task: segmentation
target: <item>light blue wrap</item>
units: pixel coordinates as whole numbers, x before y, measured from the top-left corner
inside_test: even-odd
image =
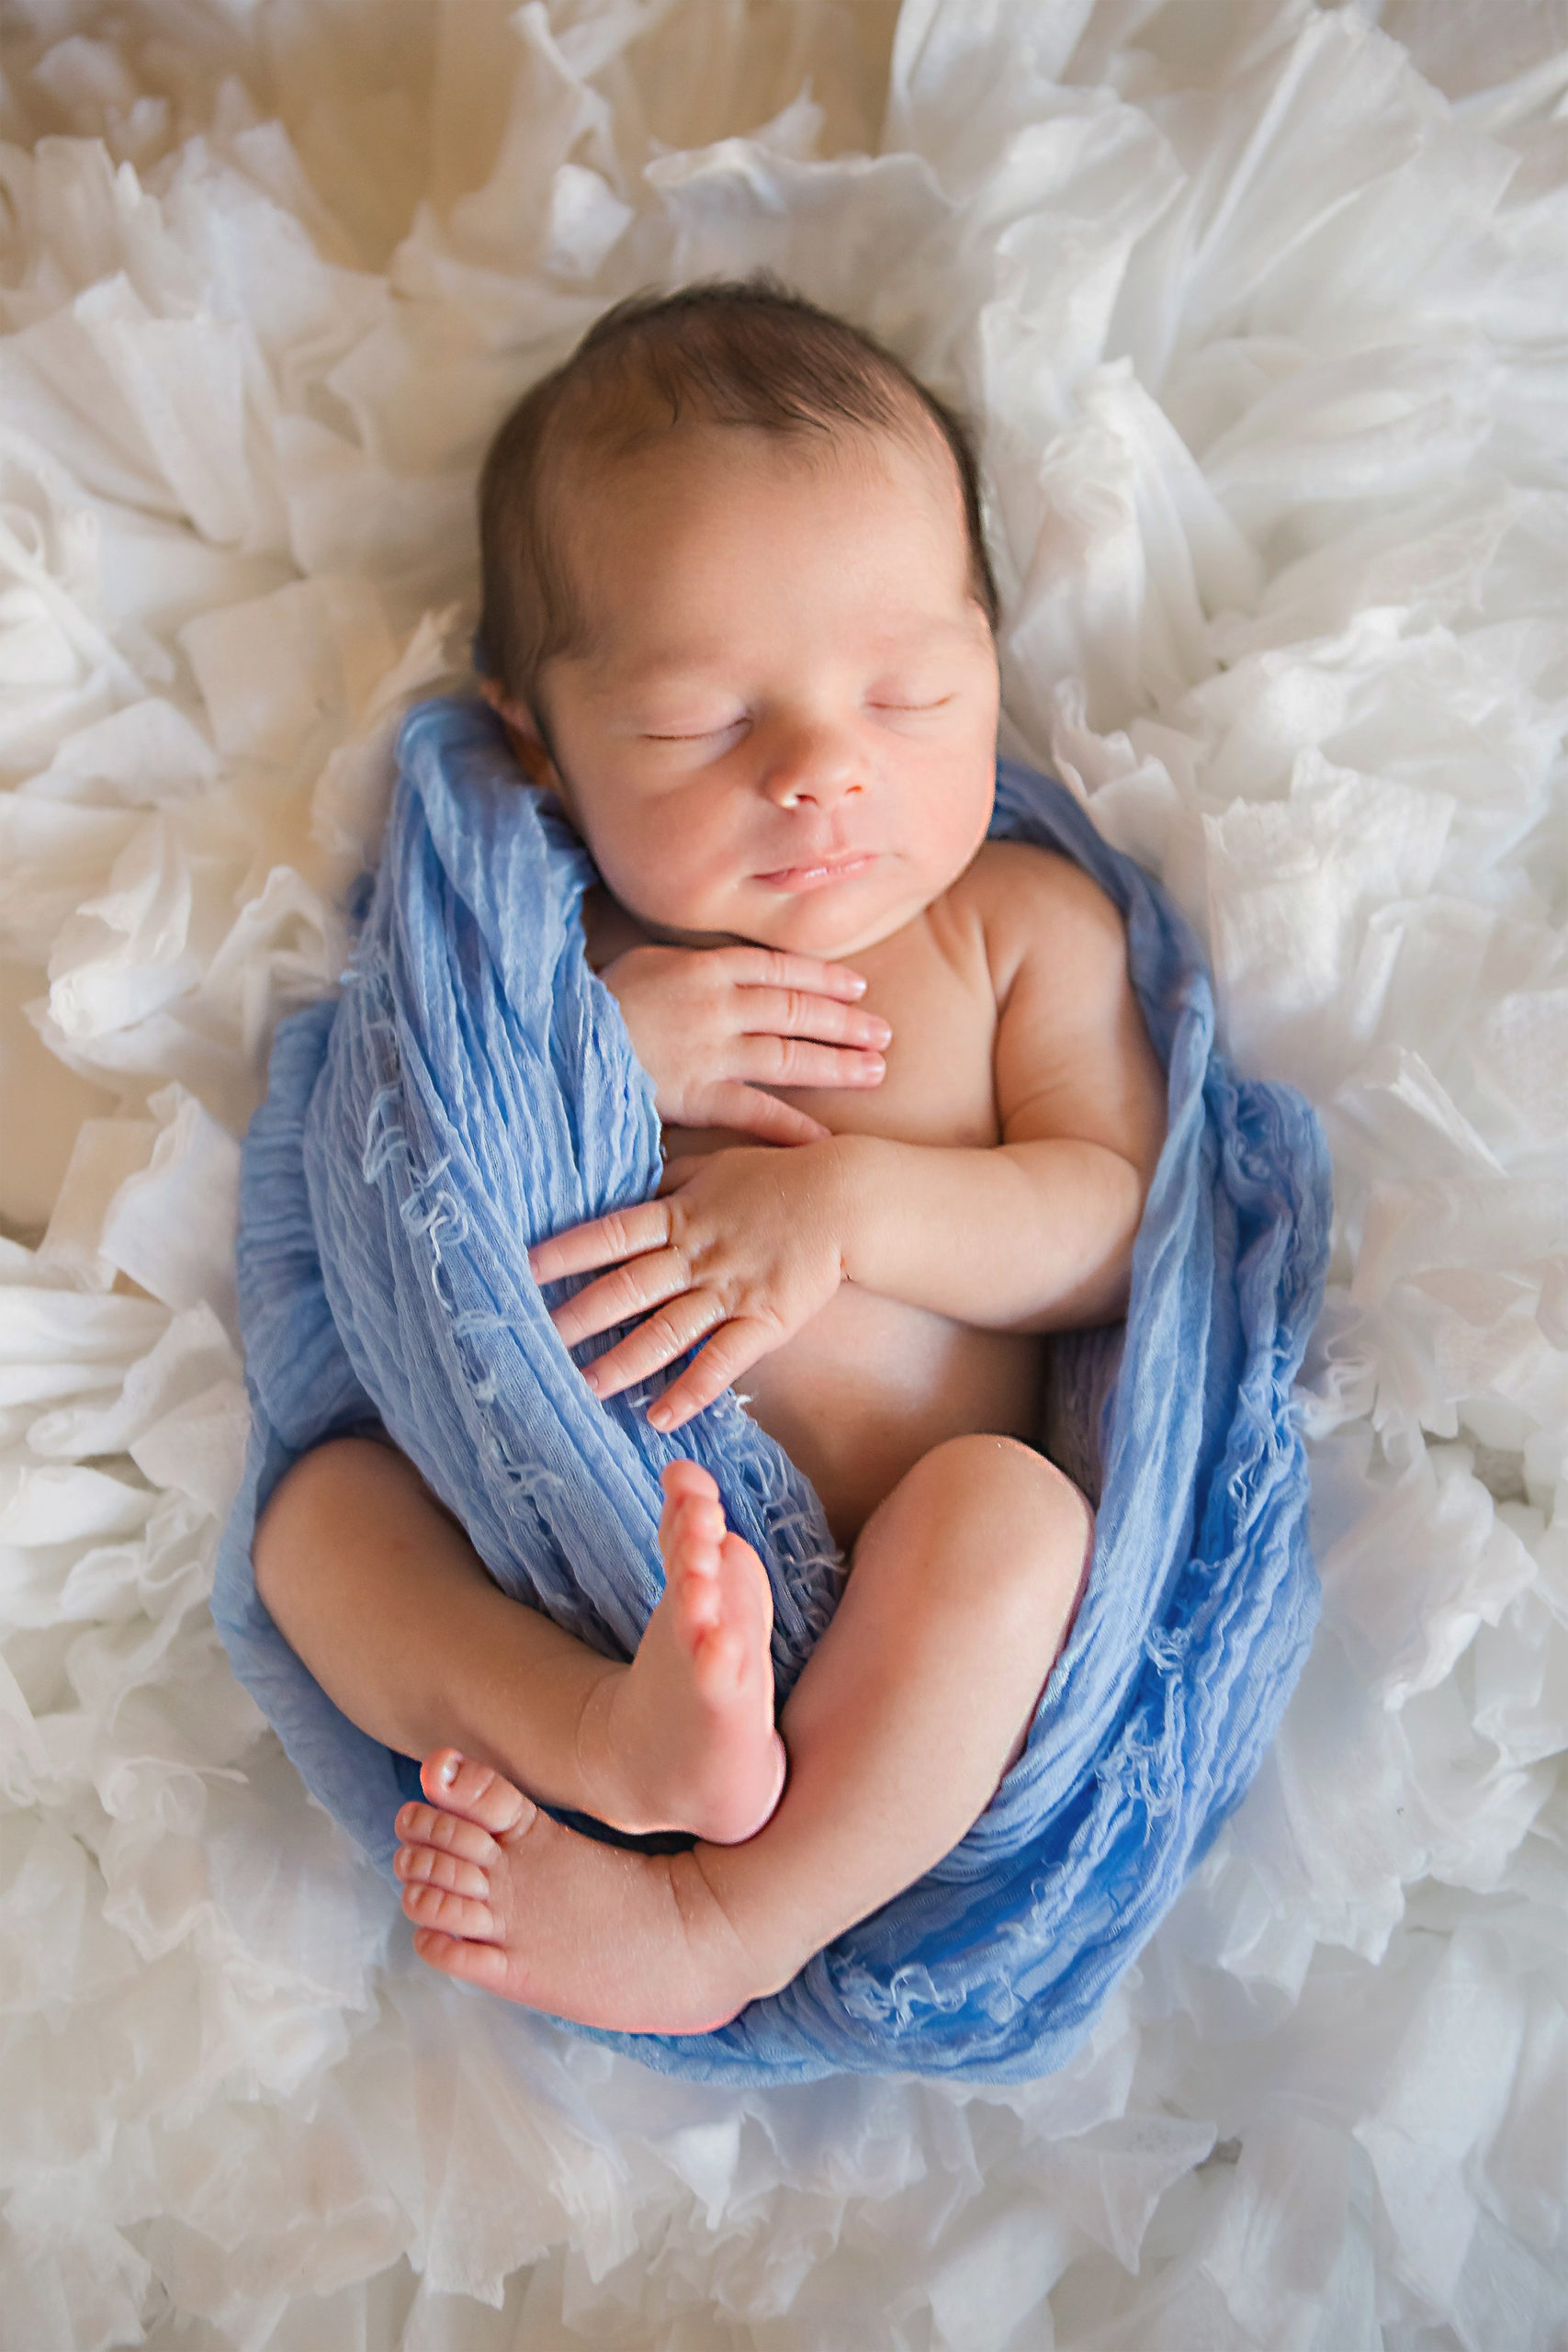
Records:
[[[415,1769],[350,1725],[289,1651],[256,1596],[248,1559],[256,1514],[288,1464],[328,1433],[378,1420],[465,1526],[498,1584],[610,1653],[629,1655],[657,1597],[660,1466],[680,1453],[703,1461],[773,1579],[781,1698],[833,1608],[840,1571],[818,1498],[730,1395],[670,1439],[649,1428],[645,1389],[599,1404],[555,1334],[524,1255],[532,1240],[653,1193],[660,1176],[660,1121],[614,999],[588,968],[577,909],[593,868],[550,802],[523,784],[496,723],[478,702],[437,699],[406,719],[381,870],[344,994],[286,1019],[244,1155],[239,1284],[254,1425],[246,1476],[220,1556],[213,1611],[231,1658],[310,1789],[386,1871]],[[1325,1149],[1312,1111],[1290,1088],[1235,1080],[1214,1049],[1211,987],[1191,933],[1144,872],[1106,844],[1061,786],[1002,763],[992,832],[1055,848],[1080,863],[1126,913],[1131,971],[1168,1080],[1169,1128],[1136,1244],[1124,1357],[1102,1428],[1103,1489],[1089,1585],[1021,1756],[984,1816],[937,1869],[815,1958],[785,1989],[705,2037],[602,2036],[662,2069],[733,2081],[800,2080],[836,2071],[913,2072],[996,2080],[1043,2075],[1064,2062],[1247,1786],[1303,1661],[1318,1602],[1306,1537],[1307,1477],[1290,1392],[1320,1299],[1330,1221]]]

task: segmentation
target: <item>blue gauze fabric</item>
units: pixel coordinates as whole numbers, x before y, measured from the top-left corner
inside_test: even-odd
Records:
[[[288,1465],[328,1434],[378,1421],[463,1523],[497,1583],[606,1653],[629,1656],[657,1598],[660,1467],[689,1453],[715,1475],[730,1522],[757,1548],[772,1577],[781,1699],[833,1610],[841,1571],[814,1490],[730,1395],[670,1439],[647,1424],[647,1388],[599,1404],[576,1369],[610,1340],[566,1352],[525,1258],[531,1241],[653,1193],[661,1167],[655,1102],[611,995],[587,967],[578,907],[594,870],[551,802],[525,786],[483,705],[455,697],[423,704],[406,718],[381,870],[343,994],[280,1024],[265,1101],[245,1142],[239,1269],[254,1430],[245,1480],[220,1552],[213,1610],[232,1660],[312,1792],[389,1873],[396,1807],[418,1788],[415,1769],[352,1726],[288,1650],[256,1595],[248,1557],[256,1515]],[[1306,1472],[1289,1396],[1322,1292],[1330,1213],[1325,1149],[1313,1113],[1290,1088],[1236,1080],[1214,1049],[1211,986],[1190,931],[1145,874],[1106,844],[1064,787],[1004,762],[992,831],[1077,859],[1125,913],[1131,972],[1168,1081],[1168,1130],[1135,1248],[1124,1357],[1102,1424],[1103,1488],[1089,1584],[1017,1765],[964,1841],[921,1881],[819,1953],[785,1989],[704,2037],[598,2036],[669,2072],[755,2083],[866,2070],[1002,2080],[1044,2075],[1066,2060],[1248,1782],[1304,1659],[1318,1600],[1305,1534]]]

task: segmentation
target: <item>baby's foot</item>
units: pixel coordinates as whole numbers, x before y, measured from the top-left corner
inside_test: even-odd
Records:
[[[773,1814],[784,1782],[785,1752],[773,1723],[773,1686],[770,1650],[772,1603],[768,1579],[755,1551],[727,1529],[716,1484],[697,1464],[679,1460],[662,1474],[666,1500],[659,1534],[667,1583],[628,1669],[606,1678],[591,1699],[583,1739],[607,1790],[604,1818],[626,1830],[682,1829],[712,1843],[735,1844],[751,1837]]]
[[[447,1749],[425,1758],[421,1779],[431,1804],[409,1803],[395,1816],[400,1842],[394,1860],[417,1954],[433,1968],[525,2006],[581,2023],[634,2032],[698,2032],[727,2022],[766,1985],[725,1916],[694,1854],[647,1856],[589,1839],[551,1820],[497,1772]]]

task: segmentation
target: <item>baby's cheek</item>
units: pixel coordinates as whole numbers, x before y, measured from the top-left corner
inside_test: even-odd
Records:
[[[704,917],[728,887],[742,861],[722,844],[715,843],[691,815],[677,805],[660,813],[657,821],[641,824],[618,848],[625,876],[623,901],[667,929],[702,933],[714,927]]]

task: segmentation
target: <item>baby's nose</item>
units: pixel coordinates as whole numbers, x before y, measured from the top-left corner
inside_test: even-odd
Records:
[[[863,788],[864,779],[862,753],[849,732],[827,724],[802,724],[780,729],[769,746],[764,781],[768,796],[778,805],[790,808],[807,802],[820,808],[833,806],[842,797]]]

